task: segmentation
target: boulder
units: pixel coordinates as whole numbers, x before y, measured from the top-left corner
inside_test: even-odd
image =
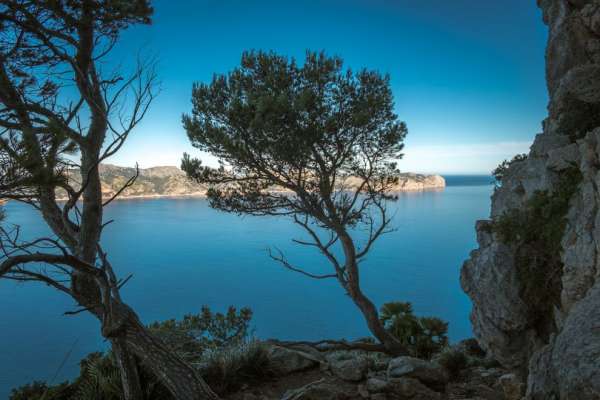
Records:
[[[364,380],[366,376],[368,368],[368,360],[363,356],[359,356],[355,358],[336,360],[334,359],[330,361],[330,368],[333,374],[344,381],[355,382]]]
[[[448,374],[439,364],[416,358],[405,356],[392,359],[388,367],[387,376],[389,381],[407,378],[413,378],[418,380],[428,386],[441,391],[449,380]]]
[[[328,382],[324,379],[310,383],[300,388],[286,391],[281,399],[282,400],[360,400],[361,398],[356,389],[351,392],[346,388],[333,382]]]
[[[505,400],[520,400],[524,392],[524,386],[523,382],[519,379],[517,375],[513,373],[500,376],[498,383],[502,387],[505,398]]]
[[[369,378],[366,382],[366,388],[369,393],[379,393],[386,392],[390,386],[389,382],[387,380],[376,378]]]
[[[442,399],[441,394],[432,390],[416,379],[410,378],[398,378],[400,379],[395,379],[390,382],[388,398],[402,400],[406,399],[415,400],[433,400]]]
[[[289,349],[284,347],[272,345],[269,349],[268,356],[274,368],[280,375],[284,375],[305,370],[319,366],[319,360],[312,355],[301,351]]]

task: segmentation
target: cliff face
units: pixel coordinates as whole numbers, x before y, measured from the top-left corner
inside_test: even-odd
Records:
[[[482,346],[506,367],[518,372],[527,384],[527,399],[600,399],[600,204],[600,0],[537,0],[550,31],[546,59],[547,84],[550,96],[549,115],[543,124],[543,133],[537,135],[527,158],[514,161],[503,174],[501,185],[493,195],[490,221],[479,221],[476,226],[479,246],[465,263],[461,273],[461,285],[473,302],[471,318],[475,335]]]

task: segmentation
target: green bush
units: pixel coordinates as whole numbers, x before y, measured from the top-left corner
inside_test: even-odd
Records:
[[[243,308],[238,312],[235,307],[230,307],[226,313],[214,313],[207,307],[202,307],[201,313],[196,315],[187,315],[181,320],[172,320],[152,323],[148,328],[158,336],[174,351],[199,368],[206,381],[217,393],[222,394],[240,387],[245,383],[251,383],[271,375],[266,349],[260,343],[248,340],[250,322],[252,315],[251,309]],[[35,382],[13,390],[9,400],[119,400],[123,398],[119,369],[111,352],[105,354],[96,352],[89,355],[80,362],[80,375],[71,384],[65,383],[55,386],[49,386],[43,382]],[[141,364],[139,370],[145,400],[171,400],[171,396],[155,377],[150,374]]]
[[[54,386],[48,386],[45,382],[35,381],[34,382],[12,390],[10,395],[9,400],[68,400],[72,398],[73,394],[73,390],[67,382]]]
[[[380,314],[380,319],[386,329],[404,345],[408,348],[412,356],[429,359],[434,354],[442,350],[448,343],[447,333],[448,327],[448,323],[438,318],[432,317],[419,317],[414,315],[411,303],[405,302],[391,302],[383,305]]]
[[[469,364],[469,358],[462,352],[456,349],[448,348],[441,352],[437,360],[440,365],[446,370],[452,379],[456,379],[460,376],[460,372],[467,368]]]
[[[243,308],[238,312],[235,307],[230,306],[225,314],[212,312],[207,306],[203,306],[200,313],[185,315],[181,321],[173,319],[161,322],[155,322],[149,325],[151,332],[162,339],[165,343],[190,363],[197,361],[206,350],[217,348],[221,348],[235,344],[246,339],[249,333],[252,311],[248,308]]]
[[[267,346],[255,340],[241,342],[224,348],[208,350],[205,354],[199,367],[201,374],[209,385],[216,393],[221,395],[238,390],[245,384],[250,384],[264,381],[273,377],[275,372],[270,362]]]
[[[82,400],[120,400],[123,394],[119,370],[118,369],[112,353],[105,354],[99,353],[93,353],[87,356],[80,364],[80,375],[74,385],[77,387],[75,398]]]
[[[512,160],[505,160],[497,167],[492,172],[495,182],[497,186],[501,185],[502,181],[506,174],[512,163],[517,162],[523,161],[527,159],[527,154],[519,154],[514,156]]]

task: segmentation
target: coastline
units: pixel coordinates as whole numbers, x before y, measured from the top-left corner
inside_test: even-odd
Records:
[[[207,197],[206,192],[193,192],[195,193],[173,194],[158,194],[136,195],[122,195],[115,198],[114,201],[135,200],[171,199],[206,199]],[[437,192],[445,190],[446,186],[433,186],[429,187],[422,187],[401,189],[388,192],[392,194],[427,192]],[[69,198],[61,197],[56,200],[64,203]],[[107,196],[103,196],[104,201],[110,199],[112,195]]]

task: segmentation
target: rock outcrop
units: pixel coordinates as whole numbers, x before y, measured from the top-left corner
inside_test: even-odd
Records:
[[[537,0],[549,29],[546,62],[547,83],[550,96],[549,115],[543,124],[543,132],[536,137],[527,157],[517,159],[503,172],[501,181],[492,198],[491,220],[478,222],[476,227],[479,246],[464,264],[461,275],[462,287],[474,302],[471,318],[475,335],[483,348],[522,381],[527,399],[600,399],[600,203],[600,0]],[[510,390],[521,387],[511,376]]]
[[[520,382],[506,370],[488,364],[485,353],[481,351],[473,352],[469,350],[468,340],[454,346],[450,349],[464,355],[465,363],[460,367],[440,361],[403,357],[392,358],[382,353],[350,350],[317,350],[302,344],[283,346],[270,344],[269,357],[277,372],[272,378],[265,382],[246,385],[239,391],[226,396],[225,400],[446,400],[519,400],[511,396],[519,389]],[[449,374],[451,368],[453,373]]]

